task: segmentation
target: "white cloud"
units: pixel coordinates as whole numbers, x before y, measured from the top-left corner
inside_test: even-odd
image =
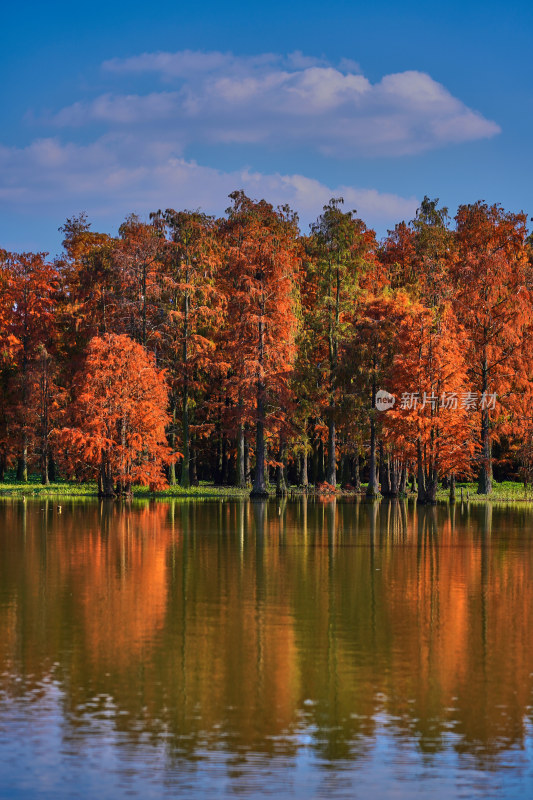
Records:
[[[105,71],[116,76],[153,75],[174,85],[174,90],[141,95],[105,94],[95,100],[75,104],[59,112],[53,120],[59,125],[75,125],[106,121],[112,124],[162,125],[181,142],[236,143],[261,143],[277,147],[302,147],[335,157],[370,156],[398,156],[418,153],[450,144],[492,137],[500,131],[499,126],[468,107],[425,72],[411,71],[386,75],[373,85],[362,73],[356,63],[344,58],[337,69],[324,61],[295,52],[286,57],[269,53],[251,57],[238,57],[230,53],[182,51],[174,53],[147,53],[127,59],[115,59],[104,64]]]
[[[100,122],[120,125],[124,124],[128,125],[141,123],[146,120],[153,122],[172,117],[175,113],[179,95],[175,92],[155,92],[147,95],[115,95],[108,93],[104,94],[89,102],[77,102],[59,111],[51,120],[60,127],[71,127],[82,126],[90,122]]]
[[[232,54],[215,51],[207,52],[186,50],[172,53],[167,52],[145,53],[125,59],[116,58],[103,62],[104,71],[117,74],[127,74],[156,73],[165,78],[189,78],[196,74],[211,73],[217,70],[234,71],[247,71],[264,67],[282,60],[279,55],[270,53],[249,57],[237,57]],[[302,54],[297,53],[289,57],[289,61],[293,57],[297,57]]]
[[[0,200],[13,209],[55,211],[60,218],[72,213],[72,208],[83,208],[93,217],[119,219],[132,211],[144,214],[162,207],[199,208],[220,215],[228,204],[227,194],[239,188],[255,198],[264,198],[276,205],[287,203],[300,214],[304,226],[316,218],[325,203],[333,196],[344,196],[347,208],[356,208],[361,217],[370,224],[391,223],[399,219],[412,217],[418,204],[417,199],[347,186],[329,187],[316,180],[300,175],[264,174],[246,169],[227,171],[219,170],[171,155],[169,144],[162,143],[145,148],[129,136],[104,136],[90,145],[62,144],[56,139],[39,140],[24,148],[0,147]]]
[[[131,211],[145,214],[160,207],[202,208],[210,213],[222,214],[230,192],[240,188],[253,197],[291,205],[300,215],[304,226],[314,220],[330,197],[343,195],[347,208],[356,208],[367,224],[390,228],[398,220],[412,217],[418,204],[416,198],[347,185],[328,186],[312,177],[315,153],[338,158],[360,156],[390,157],[414,154],[447,145],[493,136],[499,131],[498,126],[467,106],[427,74],[415,71],[390,74],[373,84],[353,61],[343,60],[337,67],[295,51],[286,57],[269,53],[243,58],[230,53],[182,51],[175,53],[147,53],[127,59],[114,59],[104,64],[104,74],[112,86],[99,96],[83,98],[45,118],[26,117],[31,124],[41,125],[41,136],[26,147],[0,147],[0,201],[7,214],[55,215],[59,220],[83,208],[96,220],[115,223]],[[210,145],[248,144],[246,159],[251,161],[258,149],[296,150],[310,154],[308,175],[279,173],[274,166],[267,174],[249,169],[216,169],[196,163],[187,156],[193,144],[208,152]],[[140,76],[150,90],[141,94],[134,91]],[[54,131],[71,129],[69,137],[49,136],[51,125]]]

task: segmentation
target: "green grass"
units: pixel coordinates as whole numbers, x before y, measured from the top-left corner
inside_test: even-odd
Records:
[[[95,482],[77,483],[62,480],[43,486],[38,475],[31,475],[26,483],[17,481],[12,471],[6,475],[5,483],[0,483],[0,497],[97,497],[97,486]],[[151,492],[148,487],[134,486],[134,498],[139,499],[162,498],[246,498],[249,494],[249,489],[240,489],[230,486],[218,486],[202,481],[200,485],[184,489],[178,486],[173,486],[158,492]],[[529,488],[526,494],[522,483],[507,481],[499,483],[493,482],[493,492],[489,497],[478,495],[476,482],[458,483],[456,487],[456,501],[461,502],[461,486],[463,490],[463,500],[473,503],[498,503],[523,502],[533,503],[533,488]],[[437,500],[447,500],[449,496],[448,489],[438,489]],[[291,487],[290,492],[297,495],[303,493],[296,487]],[[274,493],[275,487],[271,485],[271,492]]]
[[[150,497],[164,498],[197,497],[248,497],[250,489],[240,489],[236,487],[228,486],[215,486],[210,483],[202,481],[198,486],[192,486],[187,489],[181,488],[179,485],[171,486],[164,490],[152,493],[148,487],[134,487],[134,494],[135,498]]]
[[[96,483],[76,483],[65,481],[57,481],[46,486],[42,485],[38,476],[30,476],[27,482],[20,482],[13,478],[7,478],[4,483],[0,483],[0,497],[5,496],[12,496],[16,497],[29,496],[43,497],[56,496],[83,497],[92,496],[97,496],[97,487]]]
[[[7,472],[5,483],[0,483],[0,497],[92,497],[97,497],[97,482],[78,483],[61,480],[45,486],[41,483],[39,475],[30,475],[27,482],[17,481],[13,473]],[[199,486],[195,486],[185,489],[178,486],[172,486],[165,490],[152,493],[148,487],[138,486],[134,487],[134,497],[141,499],[157,498],[204,497],[247,497],[250,491],[228,486],[215,486],[207,482],[201,482]]]
[[[463,489],[463,500],[475,503],[500,502],[533,502],[533,488],[529,486],[526,494],[522,482],[504,481],[500,483],[493,482],[493,490],[491,495],[487,496],[477,494],[477,483],[473,482],[456,484],[456,501],[460,503],[461,497],[461,486]],[[439,489],[437,499],[441,500],[448,499],[449,495],[449,490]]]

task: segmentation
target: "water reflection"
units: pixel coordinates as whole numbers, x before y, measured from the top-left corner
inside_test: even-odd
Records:
[[[52,686],[57,693],[63,745],[88,740],[103,721],[131,747],[163,744],[167,758],[191,761],[222,750],[231,757],[235,781],[242,772],[238,760],[251,755],[284,758],[293,766],[305,748],[325,767],[372,760],[388,736],[398,758],[413,750],[426,759],[449,753],[470,756],[477,769],[496,770],[518,750],[530,746],[533,663],[533,548],[529,539],[533,515],[527,508],[512,510],[461,505],[418,509],[404,501],[364,503],[304,498],[298,502],[159,502],[131,505],[63,502],[61,512],[52,501],[0,503],[0,711],[9,722],[11,702],[44,699]]]

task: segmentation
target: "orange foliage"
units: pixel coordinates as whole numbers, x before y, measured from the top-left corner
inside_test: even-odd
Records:
[[[114,493],[113,485],[116,480],[121,491],[130,491],[133,483],[148,484],[154,488],[161,488],[166,484],[161,466],[172,457],[165,438],[165,429],[170,420],[167,410],[168,393],[163,372],[156,369],[154,359],[142,347],[124,335],[109,334],[101,338],[95,337],[90,342],[84,367],[75,381],[76,398],[71,409],[72,424],[59,432],[60,441],[66,449],[71,466],[98,476],[100,493],[107,496]]]

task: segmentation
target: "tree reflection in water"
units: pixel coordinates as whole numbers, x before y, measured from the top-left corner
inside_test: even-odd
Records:
[[[418,508],[404,501],[376,502],[321,500],[305,497],[299,501],[103,503],[62,501],[61,515],[52,501],[0,503],[0,641],[1,703],[31,695],[38,699],[52,680],[61,692],[65,737],[90,736],[90,721],[104,718],[133,745],[141,741],[163,742],[169,756],[191,759],[208,750],[296,758],[303,735],[326,765],[370,756],[383,725],[398,743],[413,742],[427,757],[448,750],[473,756],[480,767],[495,768],[506,751],[524,746],[530,721],[533,668],[533,546],[529,539],[533,514],[528,509],[462,505]]]

